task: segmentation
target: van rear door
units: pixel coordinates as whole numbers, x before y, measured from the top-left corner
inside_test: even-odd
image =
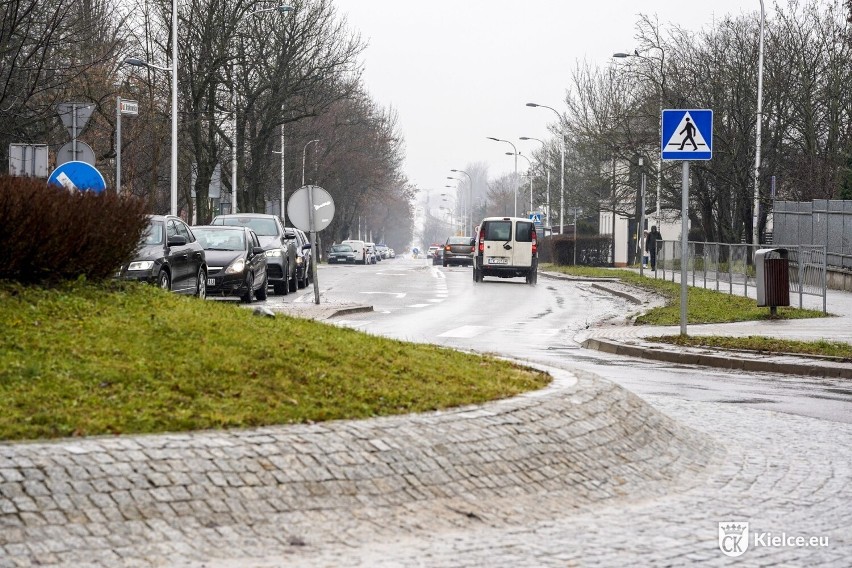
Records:
[[[533,257],[533,240],[535,233],[535,227],[533,222],[521,221],[517,221],[515,228],[515,241],[513,249],[513,265],[518,266],[527,267],[531,266]]]
[[[513,260],[512,231],[512,221],[508,219],[501,220],[492,220],[486,221],[481,229],[483,236],[482,240],[484,244],[483,257],[483,266],[510,266],[514,264]]]

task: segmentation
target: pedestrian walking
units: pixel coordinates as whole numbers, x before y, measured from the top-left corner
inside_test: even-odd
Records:
[[[657,230],[657,226],[653,225],[645,240],[646,240],[647,250],[650,257],[650,264],[651,270],[656,270],[656,262],[658,242],[663,240],[661,233]]]

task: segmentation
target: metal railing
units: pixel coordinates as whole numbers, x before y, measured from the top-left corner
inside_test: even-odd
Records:
[[[790,294],[799,296],[799,307],[803,308],[803,295],[822,297],[823,312],[827,312],[826,297],[826,247],[813,245],[763,245],[693,242],[688,242],[687,256],[684,264],[681,242],[664,240],[658,243],[656,268],[653,272],[655,278],[669,279],[673,282],[680,281],[679,275],[683,266],[687,272],[687,279],[692,285],[720,291],[727,289],[728,293],[749,297],[749,288],[756,294],[755,268],[753,261],[755,251],[764,248],[782,248],[788,250]]]

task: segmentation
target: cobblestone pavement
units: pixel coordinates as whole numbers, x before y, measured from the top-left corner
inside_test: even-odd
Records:
[[[552,370],[557,379],[547,390],[486,405],[430,414],[237,431],[5,444],[0,445],[0,566],[60,565],[69,566],[170,566],[224,559],[222,565],[269,554],[305,559],[328,551],[331,564],[348,565],[348,551],[383,534],[401,535],[480,527],[485,519],[499,526],[550,518],[558,512],[609,502],[635,502],[692,487],[702,479],[709,464],[717,463],[725,453],[715,441],[678,424],[622,388],[585,373],[577,380],[568,373]]]

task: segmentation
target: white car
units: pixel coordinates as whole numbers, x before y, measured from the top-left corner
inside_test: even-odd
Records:
[[[366,243],[362,240],[344,240],[339,244],[345,244],[352,247],[354,254],[354,262],[357,264],[368,264],[368,253]]]
[[[478,228],[474,248],[474,263],[473,278],[474,282],[482,282],[485,276],[493,276],[503,278],[524,276],[528,285],[535,285],[537,281],[537,235],[534,224],[530,219],[511,217],[492,217],[483,219]]]

